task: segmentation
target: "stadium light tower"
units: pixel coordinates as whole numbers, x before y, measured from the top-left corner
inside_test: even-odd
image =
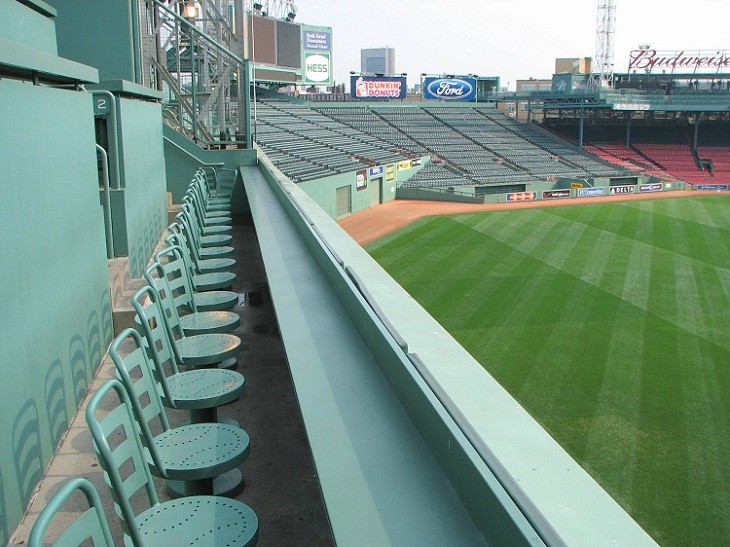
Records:
[[[596,53],[588,84],[588,89],[599,90],[603,85],[608,85],[613,81],[615,18],[616,0],[598,0],[596,46]]]

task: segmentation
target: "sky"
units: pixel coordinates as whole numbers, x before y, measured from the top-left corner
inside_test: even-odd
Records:
[[[418,0],[294,0],[298,10],[296,23],[333,27],[334,75],[336,83],[349,83],[349,71],[360,71],[360,50],[364,48],[395,47],[396,73],[407,72],[409,87],[418,84],[421,74],[474,74],[500,77],[502,86],[514,91],[516,79],[551,79],[557,58],[595,57],[598,0],[555,0],[551,2],[536,0]],[[730,0],[616,0],[614,44],[614,64],[616,72],[627,72],[630,52],[642,44],[649,44],[658,51],[730,50]]]

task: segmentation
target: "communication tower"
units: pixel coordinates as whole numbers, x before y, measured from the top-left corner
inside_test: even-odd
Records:
[[[616,0],[598,0],[596,44],[596,52],[588,85],[589,89],[598,89],[612,84],[614,64],[614,44]]]

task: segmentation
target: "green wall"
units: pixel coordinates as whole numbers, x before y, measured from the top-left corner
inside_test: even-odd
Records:
[[[53,55],[57,54],[55,29],[52,18],[56,11],[41,2],[36,4],[36,10],[29,9],[14,0],[0,0],[0,38]]]
[[[119,102],[119,121],[121,129],[123,157],[121,157],[125,188],[112,192],[112,223],[114,228],[115,255],[120,256],[129,256],[130,276],[140,278],[151,254],[166,225],[167,219],[167,193],[162,130],[161,105],[155,102],[121,98]]]
[[[31,495],[80,401],[111,339],[112,329],[102,209],[99,200],[91,94],[56,89],[0,78],[0,149],[2,154],[3,180],[0,184],[0,254],[4,263],[0,270],[0,293],[3,298],[3,312],[0,316],[0,399],[3,409],[0,418],[0,542],[4,545],[20,519]]]
[[[203,165],[214,165],[216,169],[224,168],[235,169],[242,165],[255,165],[257,161],[257,154],[256,150],[229,149],[225,150],[203,150],[194,143],[168,126],[163,125],[165,161],[167,178],[167,190],[171,195],[173,203],[180,204],[195,171]],[[231,211],[235,214],[248,212],[248,205],[243,196],[243,188],[239,179],[234,188]]]
[[[48,0],[57,9],[56,28],[58,39],[58,51],[60,56],[98,68],[100,80],[110,80],[121,79],[136,82],[133,49],[131,0]]]

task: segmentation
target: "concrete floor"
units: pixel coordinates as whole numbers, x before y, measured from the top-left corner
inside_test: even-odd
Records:
[[[234,310],[241,315],[241,325],[233,332],[243,340],[243,351],[238,355],[239,366],[237,370],[245,376],[245,393],[238,401],[221,408],[221,413],[238,420],[251,438],[251,454],[241,468],[245,479],[245,489],[236,498],[252,507],[259,517],[259,546],[334,545],[321,497],[308,443],[273,309],[254,228],[249,216],[241,215],[234,219],[234,240],[237,280],[233,289],[239,293],[239,303]],[[90,480],[100,493],[116,544],[122,545],[122,532],[92,447],[91,440],[83,414],[90,394],[106,380],[114,377],[114,367],[110,359],[105,358],[89,391],[73,420],[31,502],[23,520],[11,539],[10,545],[24,544],[39,513],[61,483],[71,476],[82,476]],[[71,499],[67,505],[69,510],[56,518],[59,527],[76,517],[86,506],[80,495]],[[185,419],[187,413],[167,410],[171,423],[178,424]],[[161,500],[169,499],[162,481],[155,479]],[[47,539],[53,539],[56,533],[52,527],[47,534]]]

